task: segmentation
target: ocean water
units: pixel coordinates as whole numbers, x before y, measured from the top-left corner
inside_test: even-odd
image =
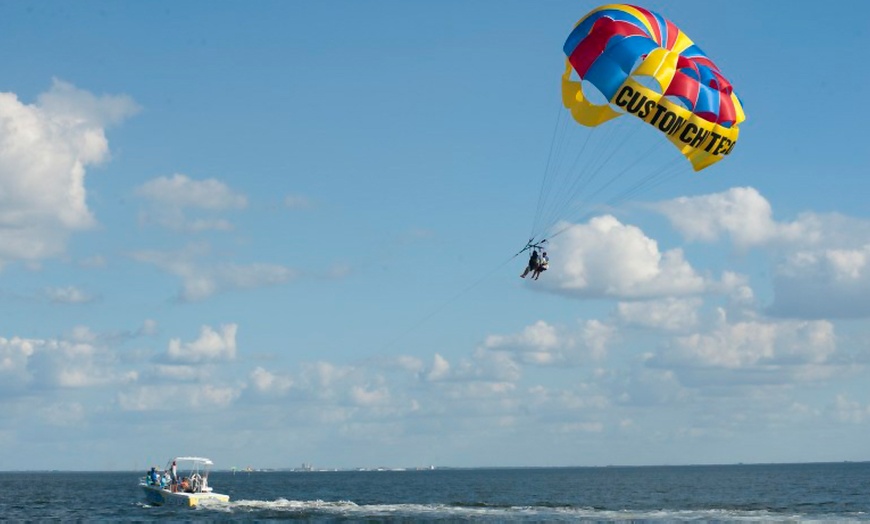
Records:
[[[196,508],[153,507],[146,505],[137,480],[144,472],[28,472],[0,473],[0,521],[139,521],[157,519],[180,521],[256,521],[295,520],[307,522],[616,522],[628,521],[711,522],[753,521],[782,522],[829,522],[870,521],[870,462],[810,464],[568,468],[443,469],[420,471],[274,472],[235,473],[218,471],[211,474],[210,482],[217,492],[229,494],[232,502]]]

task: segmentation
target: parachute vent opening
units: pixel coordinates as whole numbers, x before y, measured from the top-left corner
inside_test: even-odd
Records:
[[[608,99],[594,84],[586,80],[582,80],[581,85],[583,94],[590,103],[601,106],[608,105],[610,101]]]
[[[670,95],[666,95],[664,98],[669,101],[689,111],[693,110],[689,101],[682,97]]]
[[[641,85],[659,94],[663,94],[663,89],[659,82],[655,77],[644,75],[635,75],[631,77]]]

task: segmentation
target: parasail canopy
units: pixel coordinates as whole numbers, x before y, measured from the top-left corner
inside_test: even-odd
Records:
[[[566,68],[562,78],[562,102],[577,122],[587,127],[596,127],[614,118],[628,114],[640,119],[657,129],[689,160],[696,172],[721,160],[731,152],[738,139],[739,125],[745,118],[742,104],[729,81],[715,64],[691,39],[669,20],[644,8],[626,4],[608,4],[592,10],[577,23],[565,42]],[[603,96],[605,103],[595,103],[590,99]]]

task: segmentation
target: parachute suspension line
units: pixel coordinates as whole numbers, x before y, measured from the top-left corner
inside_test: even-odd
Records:
[[[565,116],[564,108],[560,108],[554,132],[552,144],[552,158],[549,159],[539,195],[539,203],[532,229],[531,238],[542,232],[540,225],[547,214],[547,210],[553,208],[553,200],[558,199],[560,194],[553,195],[554,191],[564,186],[568,175],[562,166],[564,162],[565,151],[569,146],[571,122],[571,118]]]
[[[616,121],[602,129],[593,129],[583,128],[585,137],[584,146],[588,144],[590,137],[594,136],[596,143],[587,156],[584,150],[579,150],[569,168],[563,170],[566,181],[558,187],[565,188],[549,207],[545,220],[540,220],[535,224],[541,228],[534,231],[537,233],[550,228],[557,223],[560,217],[572,216],[585,206],[578,198],[595,187],[593,183],[608,167],[619,152],[625,150],[624,145],[632,141],[634,134],[638,132],[638,127],[630,125],[624,118],[622,122]],[[578,170],[582,160],[584,165]],[[587,194],[587,200],[592,197]]]
[[[619,195],[620,200],[623,201],[636,195],[655,188],[679,175],[682,171],[686,169],[684,158],[676,157],[669,162],[659,168],[642,179],[636,184],[629,188]]]
[[[623,177],[627,173],[634,169],[639,164],[643,161],[655,150],[660,146],[658,144],[654,144],[641,154],[637,156],[634,161],[625,167],[618,173],[612,177],[588,197],[593,199]],[[607,201],[607,205],[612,205],[621,201],[614,198]]]
[[[558,135],[554,138],[557,143],[554,153],[554,157],[549,166],[539,200],[540,204],[535,218],[532,236],[536,236],[550,227],[554,211],[562,207],[562,203],[567,197],[562,188],[566,187],[571,180],[572,170],[565,167],[566,157],[565,149],[577,149],[577,158],[583,156],[590,139],[591,133],[585,133],[582,145],[578,148],[571,148],[572,123],[571,118],[565,117],[559,123]]]
[[[614,206],[623,202],[630,198],[656,187],[680,174],[685,168],[685,159],[680,156],[676,155],[668,161],[620,192],[605,201],[604,206]],[[626,174],[638,167],[645,159],[650,154],[658,148],[661,144],[652,144],[643,154],[638,156],[628,165],[589,195],[586,200],[591,201]],[[568,209],[567,211],[571,216],[582,215],[577,218],[580,223],[593,215],[587,202],[578,202],[573,209]],[[573,226],[573,224],[569,224],[547,236],[551,239],[560,235]],[[631,138],[626,137],[626,142]]]
[[[558,207],[565,194],[560,190],[569,182],[571,173],[565,167],[565,159],[567,152],[571,150],[571,125],[570,118],[564,118],[561,127],[555,161],[551,167],[551,171],[548,176],[548,184],[543,195],[543,204],[536,218],[534,228],[534,235],[539,234],[548,227],[551,213],[553,209]]]
[[[529,242],[533,241],[535,234],[535,228],[543,207],[545,199],[545,193],[548,193],[547,186],[548,177],[550,172],[550,166],[554,156],[554,149],[557,142],[557,137],[563,112],[561,101],[557,110],[557,117],[554,125],[553,132],[544,171],[544,175],[539,192],[538,201]]]
[[[554,225],[559,216],[568,216],[585,207],[583,200],[579,198],[585,190],[593,188],[593,182],[610,164],[618,152],[623,151],[623,145],[633,140],[633,136],[637,131],[637,127],[630,127],[628,132],[624,133],[614,125],[605,138],[605,142],[611,150],[600,149],[597,159],[592,159],[589,167],[575,179],[573,183],[566,192],[566,196],[561,207],[554,214],[553,219],[549,225]],[[590,200],[615,181],[612,177],[604,186],[596,190],[591,194],[586,196],[586,200]],[[576,164],[572,168],[573,173],[576,169]]]

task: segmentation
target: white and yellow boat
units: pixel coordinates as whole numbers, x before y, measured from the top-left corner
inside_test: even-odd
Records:
[[[213,462],[209,459],[201,457],[176,457],[168,462],[166,468],[162,471],[152,468],[140,482],[148,503],[154,505],[168,505],[194,507],[205,501],[210,502],[229,502],[229,495],[215,493],[208,483],[208,475]]]

